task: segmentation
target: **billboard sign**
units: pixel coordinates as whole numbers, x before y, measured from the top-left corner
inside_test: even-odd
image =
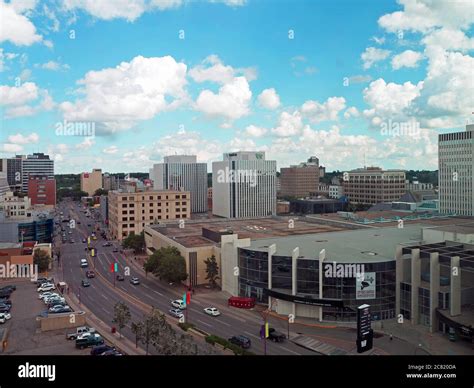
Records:
[[[376,299],[376,272],[364,272],[366,273],[361,273],[356,276],[356,300],[363,299]]]

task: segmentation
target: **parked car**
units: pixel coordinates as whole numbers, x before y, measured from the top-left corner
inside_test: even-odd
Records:
[[[119,274],[116,275],[116,280],[119,281],[124,281],[125,279],[125,277],[123,275]]]
[[[171,305],[176,308],[182,310],[186,309],[186,304],[182,302],[184,301],[180,299],[177,300],[171,301]]]
[[[93,356],[95,356],[103,354],[103,353],[108,351],[115,350],[115,348],[104,344],[102,345],[100,345],[92,347],[90,354]]]
[[[86,277],[89,278],[95,278],[95,272],[91,270],[87,270],[89,271],[86,271]]]
[[[10,306],[11,308],[12,304],[12,301],[10,299],[4,298],[0,298],[0,304],[5,304]]]
[[[67,305],[65,306],[61,305],[57,305],[52,307],[47,311],[51,314],[60,313],[65,313],[72,312],[72,309]]]
[[[238,346],[242,347],[243,349],[247,349],[251,347],[251,340],[248,338],[244,336],[240,335],[236,336],[234,336],[228,339],[229,342]]]
[[[104,247],[108,247],[113,245],[112,244],[111,242],[107,242],[101,245]]]
[[[55,287],[56,288],[54,284],[47,283],[42,285],[36,290],[39,292],[43,292],[48,291],[55,290]]]
[[[88,287],[90,286],[90,282],[86,279],[83,279],[81,282],[82,287]]]
[[[84,348],[93,346],[102,345],[104,344],[104,339],[98,334],[94,334],[87,336],[84,338],[80,338],[76,339],[76,344],[75,346],[80,349],[84,349]]]
[[[38,297],[40,299],[44,300],[44,299],[49,297],[52,296],[61,296],[57,293],[53,293],[55,292],[47,291],[49,292],[40,293]]]
[[[174,317],[179,319],[183,317],[184,316],[182,312],[180,311],[182,310],[176,309],[170,309],[169,312],[170,315]]]
[[[140,284],[140,280],[136,277],[132,277],[130,280],[130,283],[133,285],[138,285]]]
[[[100,354],[100,356],[122,356],[123,354],[118,351],[114,349],[110,350],[108,350]]]
[[[11,319],[11,314],[9,313],[0,313],[0,324],[6,323],[7,320]]]
[[[77,327],[75,332],[67,334],[66,337],[69,340],[75,340],[80,336],[85,333],[90,333],[88,334],[95,333],[95,328],[84,326],[79,326],[81,327]]]
[[[14,285],[6,285],[8,286],[4,286],[0,288],[0,292],[1,291],[9,290],[14,291],[16,290],[16,286]]]
[[[206,307],[208,308],[204,308],[204,312],[209,315],[215,317],[221,315],[220,311],[217,308],[213,307]]]
[[[4,312],[8,313],[11,309],[12,306],[10,305],[4,304],[0,304],[0,313],[6,313]]]
[[[44,283],[51,283],[53,282],[53,278],[49,277],[50,278],[41,277],[36,280],[36,284],[39,286],[43,284]]]
[[[59,296],[60,295],[56,292],[48,291],[46,292],[41,293],[38,295],[38,299],[44,299],[48,297],[49,296],[55,295]]]

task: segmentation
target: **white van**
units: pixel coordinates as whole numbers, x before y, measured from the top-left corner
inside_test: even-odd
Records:
[[[86,259],[81,259],[81,264],[79,265],[83,268],[88,267],[88,263]]]

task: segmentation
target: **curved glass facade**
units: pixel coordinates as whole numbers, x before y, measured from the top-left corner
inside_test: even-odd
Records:
[[[296,277],[297,295],[308,295],[318,298],[326,298],[343,300],[344,309],[333,307],[323,307],[323,319],[331,321],[355,321],[357,307],[365,303],[371,305],[372,320],[390,319],[395,317],[396,288],[395,260],[369,263],[353,263],[355,264],[363,264],[365,273],[375,273],[375,299],[356,299],[356,277],[350,277],[343,278],[335,277],[323,277],[323,295],[319,297],[319,260],[300,257],[297,261]],[[255,297],[258,302],[264,303],[269,300],[264,294],[264,290],[268,288],[268,252],[239,248],[239,296]],[[272,260],[272,289],[278,289],[291,291],[292,283],[292,257],[273,255]]]
[[[264,289],[268,288],[268,256],[267,252],[263,252],[244,249],[239,249],[238,261],[239,271],[239,296],[249,297],[253,297],[259,302],[268,302],[268,298],[263,293]]]

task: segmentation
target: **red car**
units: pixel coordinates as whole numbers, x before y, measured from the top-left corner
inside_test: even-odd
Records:
[[[90,270],[86,271],[86,277],[89,278],[95,278],[95,274],[94,271]]]

